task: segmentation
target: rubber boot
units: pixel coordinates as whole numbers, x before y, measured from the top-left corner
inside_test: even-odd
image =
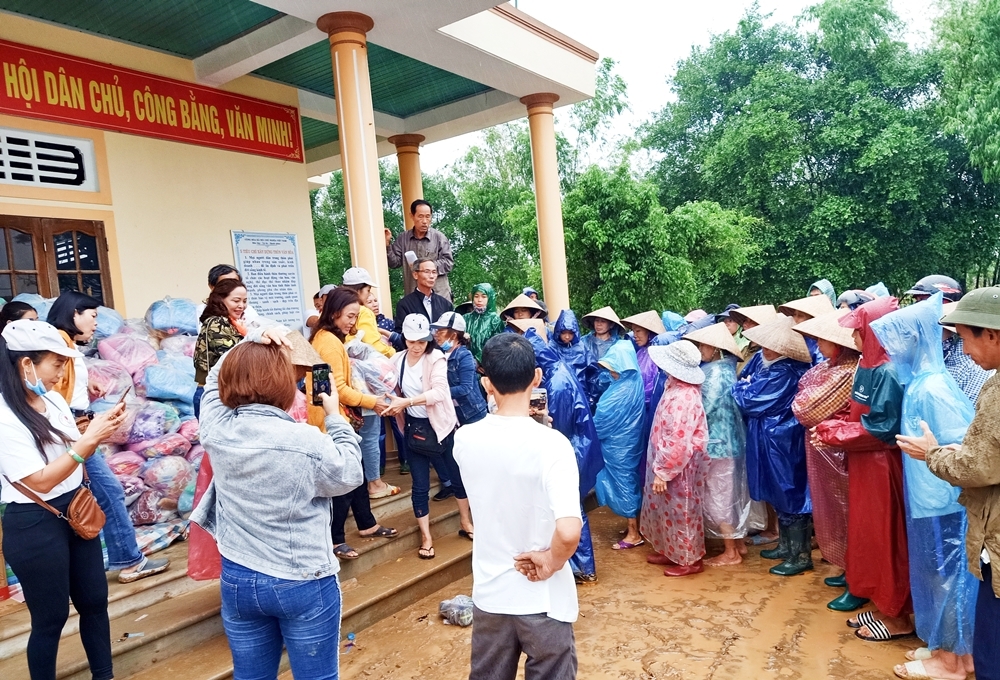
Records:
[[[824,585],[835,588],[847,588],[846,572],[838,576],[828,577],[824,579]]]
[[[790,576],[800,574],[813,568],[811,553],[811,541],[812,535],[810,518],[803,518],[795,521],[789,528],[790,540],[790,556],[784,561],[769,570],[771,574],[782,576]]]
[[[790,535],[789,531],[790,527],[786,527],[779,524],[779,535],[778,546],[774,548],[761,550],[760,555],[762,558],[776,560],[785,560],[791,555],[790,550]]]
[[[869,600],[865,598],[858,597],[851,594],[845,579],[845,589],[842,595],[828,603],[827,608],[834,611],[843,612],[849,612],[854,611],[865,605]]]

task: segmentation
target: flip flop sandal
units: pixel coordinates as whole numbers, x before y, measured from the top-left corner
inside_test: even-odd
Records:
[[[846,623],[848,627],[856,630],[864,626],[875,622],[873,610],[867,610],[857,615],[857,622],[851,620],[853,619],[848,619]]]
[[[904,656],[908,661],[923,660],[927,660],[933,657],[933,653],[926,647],[920,647],[916,649],[907,651]]]
[[[900,672],[900,665],[894,667],[893,671],[896,676],[905,680],[942,680],[928,674],[922,660],[917,659],[901,665],[903,672]]]
[[[867,642],[886,642],[911,637],[915,635],[915,631],[910,631],[906,633],[892,634],[890,632],[883,622],[879,621],[875,621],[870,623],[865,624],[871,632],[872,636],[865,636],[860,633],[860,629],[855,631],[855,635],[857,638]]]
[[[387,485],[385,489],[374,494],[369,494],[369,499],[374,500],[393,496],[399,494],[401,491],[400,487],[391,485]]]
[[[638,542],[634,543],[630,543],[623,540],[618,541],[612,545],[612,550],[627,550],[635,548],[641,546],[645,544],[645,540],[641,538]]]
[[[459,536],[466,539],[470,541],[474,541],[474,532],[470,532],[460,529],[458,533]]]
[[[433,546],[429,548],[425,548],[421,547],[418,550],[418,558],[425,560],[435,559],[435,552]]]
[[[336,557],[340,559],[352,560],[357,559],[360,555],[352,548],[348,544],[344,543],[335,547],[333,551]]]
[[[362,534],[359,531],[359,535],[364,538],[393,538],[397,536],[398,532],[396,529],[379,526],[379,528],[372,533]]]

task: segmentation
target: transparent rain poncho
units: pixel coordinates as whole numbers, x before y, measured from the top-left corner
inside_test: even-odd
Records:
[[[965,510],[958,502],[960,489],[933,475],[925,463],[903,455],[910,579],[917,632],[931,650],[942,649],[961,655],[971,653],[978,582],[966,567],[965,535],[967,524]],[[922,435],[921,421],[925,421],[941,445],[960,443],[974,416],[974,406],[945,368],[943,357],[942,330],[938,322],[942,315],[942,294],[938,293],[927,300],[899,310],[871,323],[871,328],[889,355],[904,388],[901,433],[908,436]]]
[[[604,469],[597,474],[596,491],[599,504],[608,506],[619,516],[629,518],[637,517],[641,503],[641,491],[638,467],[645,451],[646,443],[641,437],[645,415],[645,401],[644,388],[634,348],[630,340],[624,339],[617,342],[609,349],[600,362],[604,367],[618,375],[601,395],[594,417],[605,463]]]

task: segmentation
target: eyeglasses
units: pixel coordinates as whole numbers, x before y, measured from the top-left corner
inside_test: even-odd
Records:
[[[437,275],[438,273],[436,269],[434,270],[423,269],[420,269],[416,270],[418,273],[427,274],[432,274]]]

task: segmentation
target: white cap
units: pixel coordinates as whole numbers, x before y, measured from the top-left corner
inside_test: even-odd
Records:
[[[376,287],[378,286],[372,279],[369,273],[366,269],[359,267],[353,267],[345,271],[343,278],[343,285],[364,285]]]
[[[431,333],[429,320],[423,314],[410,314],[405,317],[402,326],[402,333],[405,339],[409,341],[432,341],[433,337]]]
[[[455,312],[451,311],[442,314],[437,321],[429,326],[434,330],[446,329],[449,330],[454,330],[460,334],[466,332],[466,323],[463,317]]]
[[[319,292],[319,296],[326,296],[338,287],[334,284],[327,284],[322,287]]]
[[[2,330],[2,335],[10,351],[19,352],[27,352],[48,351],[69,358],[78,358],[83,356],[80,352],[67,346],[66,342],[55,327],[45,321],[20,319],[10,323]]]

